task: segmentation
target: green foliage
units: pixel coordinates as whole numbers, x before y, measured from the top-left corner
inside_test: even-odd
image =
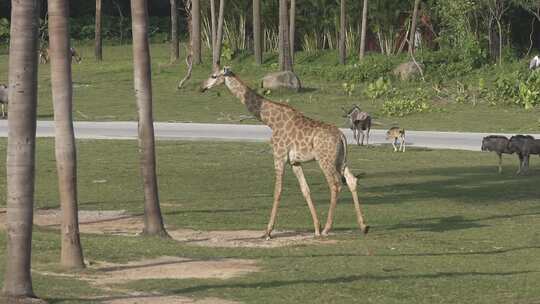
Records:
[[[442,51],[440,60],[449,60],[452,64],[444,66],[440,73],[443,75],[449,75],[456,76],[467,72],[478,67],[486,61],[486,54],[475,34],[470,22],[473,17],[478,5],[475,1],[469,0],[454,0],[450,1],[438,1],[434,6],[440,20],[441,29],[438,39]]]
[[[315,75],[329,81],[338,81],[353,82],[357,83],[367,81],[374,81],[389,74],[396,65],[400,61],[400,57],[388,57],[384,55],[374,54],[367,57],[363,60],[359,62],[352,62],[346,66],[340,65],[333,66],[317,64],[320,60],[315,61],[312,65],[302,67],[302,73],[307,74],[311,76]]]
[[[431,107],[428,102],[426,93],[420,89],[415,92],[414,96],[395,96],[390,99],[385,101],[382,106],[382,113],[389,116],[396,116],[401,117],[412,114],[417,113],[421,113],[425,112],[430,111]]]
[[[10,28],[10,24],[8,20],[4,18],[0,18],[0,42],[6,42],[9,40]]]
[[[540,104],[540,72],[536,71],[531,73],[527,72],[516,71],[512,73],[498,75],[495,82],[495,85],[492,91],[488,93],[488,97],[490,105],[507,104],[511,103],[520,106],[527,110],[533,109],[536,105]]]
[[[391,86],[391,82],[388,78],[386,81],[384,77],[379,77],[375,82],[369,83],[366,90],[365,91],[366,96],[371,99],[373,100],[383,96],[388,95],[393,91]]]
[[[222,59],[224,59],[224,63],[228,63],[233,59],[234,53],[230,46],[228,42],[224,42],[222,45],[221,56]]]
[[[342,84],[342,86],[344,90],[346,95],[350,97],[351,96],[352,96],[354,92],[356,87],[354,83],[348,83],[346,82]]]

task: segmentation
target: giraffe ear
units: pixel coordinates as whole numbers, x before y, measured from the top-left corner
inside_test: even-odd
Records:
[[[224,67],[223,71],[223,75],[226,76],[231,76],[233,74],[231,68],[229,67]]]

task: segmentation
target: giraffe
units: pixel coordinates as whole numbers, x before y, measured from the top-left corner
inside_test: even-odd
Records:
[[[269,100],[259,95],[242,82],[228,67],[218,69],[202,84],[201,91],[202,92],[222,84],[247,107],[248,111],[257,119],[272,129],[271,144],[274,158],[275,178],[274,198],[270,216],[266,231],[263,237],[269,240],[274,226],[282,192],[282,183],[285,164],[289,163],[298,181],[303,195],[306,201],[312,217],[316,237],[327,236],[332,226],[338,195],[341,189],[342,176],[351,192],[357,217],[357,222],[362,232],[366,234],[370,228],[364,221],[357,192],[357,179],[351,172],[346,164],[347,142],[342,132],[335,126],[308,118],[300,112],[286,104]],[[310,190],[303,173],[302,162],[317,161],[324,174],[330,190],[330,204],[326,223],[321,235],[319,220],[310,194]]]

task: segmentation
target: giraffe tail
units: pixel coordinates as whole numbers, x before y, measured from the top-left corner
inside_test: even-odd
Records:
[[[339,143],[337,148],[336,165],[336,169],[339,173],[343,180],[344,173],[345,167],[346,169],[347,149],[347,140],[344,134],[340,134],[340,143]]]

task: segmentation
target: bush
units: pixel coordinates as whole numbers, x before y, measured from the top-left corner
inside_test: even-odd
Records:
[[[412,97],[406,96],[396,96],[384,102],[382,106],[382,113],[389,116],[395,116],[402,117],[410,114],[419,113],[430,111],[431,107],[427,101],[428,99],[426,94],[423,90],[418,90]]]
[[[493,90],[488,92],[488,100],[491,105],[504,104],[512,103],[523,107],[527,110],[530,110],[540,103],[540,71],[535,71],[531,72],[527,71],[515,71],[511,73],[501,74],[497,76]]]

